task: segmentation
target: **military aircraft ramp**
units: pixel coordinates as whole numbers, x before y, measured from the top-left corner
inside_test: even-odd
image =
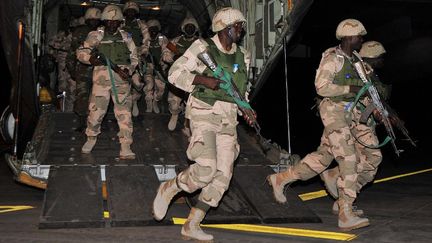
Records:
[[[42,114],[33,137],[27,148],[25,164],[21,164],[21,170],[36,179],[45,180],[46,186],[44,202],[39,224],[40,228],[116,227],[123,226],[137,226],[167,224],[173,224],[174,218],[185,218],[189,212],[188,205],[194,205],[198,193],[190,195],[183,193],[179,194],[170,209],[166,218],[162,223],[154,221],[151,214],[151,205],[160,182],[175,177],[176,173],[192,163],[186,158],[187,139],[179,129],[171,133],[165,128],[170,116],[164,115],[145,114],[134,121],[134,142],[132,147],[137,156],[135,160],[118,160],[119,146],[117,135],[117,124],[113,114],[108,114],[102,126],[102,132],[92,154],[81,154],[80,149],[85,140],[85,134],[75,131],[77,121],[73,113],[53,113]],[[241,153],[236,163],[230,189],[225,195],[219,207],[211,210],[206,218],[204,223],[270,223],[321,222],[320,218],[305,206],[295,193],[287,189],[288,203],[282,205],[275,202],[272,196],[271,188],[265,181],[266,176],[273,172],[269,162],[261,151],[253,138],[243,128],[239,127],[239,139],[241,147]]]

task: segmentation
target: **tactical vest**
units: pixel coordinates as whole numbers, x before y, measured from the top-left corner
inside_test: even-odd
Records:
[[[162,52],[161,47],[159,43],[159,36],[154,39],[155,40],[151,39],[150,41],[149,52],[153,57],[155,62],[158,63],[161,58],[161,56]]]
[[[124,25],[122,29],[132,35],[132,38],[136,46],[138,47],[142,45],[143,36],[142,35],[141,29],[139,25],[137,19],[136,21],[128,22]]]
[[[344,60],[344,63],[342,69],[336,74],[334,78],[333,83],[337,85],[348,85],[363,86],[364,84],[363,82],[358,75],[356,71],[347,57],[343,56]],[[332,97],[330,97],[331,100],[336,102],[343,101],[354,101],[355,97],[355,94],[350,93],[348,94]]]
[[[191,45],[196,39],[197,38],[192,38],[191,40],[187,40],[184,36],[181,36],[179,39],[179,40],[176,45],[177,50],[179,54],[179,55],[183,55],[185,52]]]
[[[130,55],[131,53],[122,37],[121,33],[117,33],[113,35],[110,34],[106,32],[105,31],[104,36],[99,45],[97,48],[99,52],[103,54],[104,56],[108,58],[114,63],[118,65],[130,65],[131,61],[130,59]]]
[[[210,39],[205,41],[209,44],[208,49],[209,54],[214,58],[215,62],[223,68],[227,72],[231,75],[233,81],[239,90],[240,94],[244,95],[246,93],[247,85],[247,76],[246,67],[244,55],[238,46],[235,53],[231,54],[227,54],[220,52],[214,42]],[[223,101],[233,103],[235,103],[234,99],[229,95],[227,94],[225,90],[220,89],[216,90],[209,89],[202,85],[196,85],[192,92],[192,96],[212,106],[213,106],[216,101]],[[208,68],[206,68],[203,73],[204,75],[208,76],[213,77],[212,71]]]

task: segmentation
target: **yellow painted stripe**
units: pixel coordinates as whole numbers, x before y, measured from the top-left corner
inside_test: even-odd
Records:
[[[104,211],[103,215],[105,219],[106,218],[110,218],[110,214],[109,211]]]
[[[398,175],[390,177],[377,180],[376,180],[372,183],[375,183],[373,184],[383,182],[400,178],[414,175],[423,173],[432,171],[432,168],[427,169],[414,172]]]
[[[15,206],[3,205],[1,206],[0,207],[0,213],[3,213],[15,211],[25,210],[35,208],[32,206]]]
[[[320,190],[318,191],[312,192],[301,194],[298,196],[304,201],[306,201],[318,198],[327,196],[328,195],[326,191],[324,190]]]
[[[280,227],[266,226],[260,225],[238,224],[203,224],[202,227],[222,229],[242,231],[258,233],[265,233],[282,235],[297,236],[314,238],[336,240],[345,241],[349,241],[357,237],[355,234],[348,234],[336,232],[324,231],[313,230],[293,228]],[[183,218],[172,218],[174,223],[175,224],[183,224],[187,220]]]
[[[430,172],[432,171],[432,167],[428,169],[422,170],[414,172],[398,175],[381,179],[377,180],[374,180],[374,184],[392,180],[401,178],[414,175],[423,173]],[[301,194],[298,196],[304,201],[306,201],[315,199],[327,196],[328,195],[326,191],[324,190],[320,190],[318,191],[317,191]]]

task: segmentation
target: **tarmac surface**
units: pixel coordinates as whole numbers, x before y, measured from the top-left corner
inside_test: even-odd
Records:
[[[385,151],[384,160],[379,170],[374,184],[370,184],[363,189],[355,204],[364,211],[372,224],[368,227],[348,232],[341,232],[337,226],[337,217],[331,213],[333,200],[325,194],[324,187],[318,178],[305,182],[292,183],[291,188],[304,200],[306,205],[322,219],[323,223],[303,223],[264,225],[210,225],[202,227],[205,231],[214,235],[216,242],[332,242],[336,241],[369,242],[432,242],[432,162],[426,153],[427,147],[420,144],[418,148],[405,152],[399,159],[392,155],[390,151]],[[63,229],[38,229],[44,196],[44,191],[17,183],[13,179],[13,174],[4,160],[4,152],[2,148],[0,163],[0,242],[186,242],[181,239],[180,233],[181,225],[161,226],[95,228]]]

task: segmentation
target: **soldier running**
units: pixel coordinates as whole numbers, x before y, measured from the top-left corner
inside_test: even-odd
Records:
[[[190,120],[192,135],[187,152],[188,159],[196,162],[180,173],[176,177],[161,184],[153,203],[153,212],[155,220],[162,220],[165,216],[169,205],[173,197],[182,190],[191,193],[202,188],[198,199],[198,203],[193,207],[181,231],[182,236],[187,239],[194,239],[202,241],[213,241],[213,236],[202,231],[200,224],[210,207],[217,207],[223,195],[229,186],[233,170],[234,162],[239,153],[236,127],[238,123],[237,118],[238,107],[235,103],[234,99],[223,90],[219,89],[219,85],[222,81],[213,77],[213,73],[197,58],[198,54],[206,50],[214,57],[217,63],[230,73],[241,94],[246,95],[247,81],[247,70],[249,66],[250,60],[246,50],[236,44],[244,30],[246,20],[239,10],[229,7],[216,12],[212,21],[212,30],[218,34],[207,40],[197,40],[186,51],[183,56],[176,60],[169,71],[169,81],[175,86],[191,94],[188,99],[186,112]],[[252,122],[246,118],[247,122]]]
[[[284,204],[287,200],[283,192],[284,186],[298,180],[307,180],[321,173],[321,177],[326,182],[327,190],[337,200],[332,208],[338,212],[338,227],[346,231],[368,226],[370,221],[363,216],[363,211],[354,209],[353,204],[361,187],[372,180],[378,166],[382,160],[382,155],[380,149],[376,148],[378,141],[375,131],[375,122],[364,124],[359,123],[362,110],[360,106],[356,106],[350,111],[349,107],[364,84],[352,65],[354,58],[353,51],[361,49],[363,37],[367,33],[362,23],[354,19],[346,19],[339,24],[336,31],[336,38],[341,41],[340,45],[329,49],[324,52],[316,75],[315,84],[317,94],[323,97],[319,107],[320,114],[324,127],[320,145],[316,151],[307,155],[298,163],[284,172],[270,175],[268,179],[272,187],[276,201]],[[338,164],[337,169],[322,172],[329,166],[334,158]],[[360,103],[366,104],[370,102],[369,97],[362,97]],[[367,147],[361,144],[369,144],[373,147]],[[361,140],[360,144],[357,139]]]

